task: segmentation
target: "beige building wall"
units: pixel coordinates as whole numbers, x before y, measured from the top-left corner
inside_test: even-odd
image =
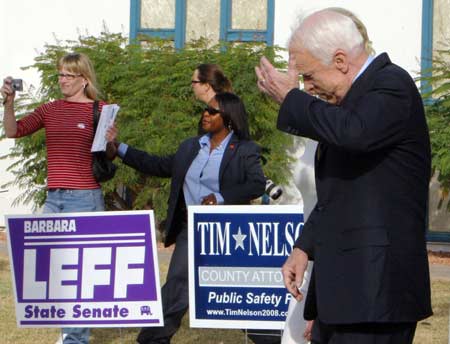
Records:
[[[39,76],[35,70],[22,70],[21,67],[31,65],[46,43],[54,43],[56,39],[76,39],[81,32],[95,35],[106,28],[112,32],[129,33],[130,11],[130,0],[117,0],[113,2],[109,0],[80,0],[76,2],[63,0],[43,0],[35,1],[17,0],[0,2],[0,78],[10,75],[24,79],[26,89],[38,90],[40,81]],[[347,8],[357,14],[366,25],[376,53],[388,52],[392,60],[404,68],[413,76],[417,76],[420,70],[422,21],[422,0],[381,0],[377,1],[359,0],[275,0],[274,43],[280,46],[285,46],[298,16],[304,12],[332,6],[339,6]],[[220,0],[187,0],[186,41],[203,37],[215,42],[219,39],[220,19]],[[266,17],[265,0],[234,0],[232,23],[233,28],[250,29],[265,29]],[[175,0],[142,0],[142,23],[144,27],[156,27],[165,28],[174,26]],[[434,0],[434,43],[438,48],[441,43],[448,43],[450,35],[450,0]],[[21,213],[31,211],[30,205],[12,209],[11,200],[20,191],[12,189],[7,192],[0,193],[0,227],[3,222],[3,214],[17,211]],[[0,159],[0,185],[11,180],[12,176],[4,172],[10,161]],[[437,213],[430,223],[432,227],[441,227],[442,217],[447,216],[443,227],[448,226],[448,215]],[[0,155],[5,154],[13,142],[9,141],[0,141]],[[429,204],[438,204],[433,193]],[[298,152],[304,148],[300,144]]]
[[[433,5],[434,6],[433,13],[433,50],[437,50],[441,49],[448,50],[450,49],[450,0],[434,0]]]

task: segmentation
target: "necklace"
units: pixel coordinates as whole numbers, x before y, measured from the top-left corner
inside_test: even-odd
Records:
[[[218,135],[212,136],[210,138],[211,151],[220,145],[227,136],[229,132],[225,132],[227,133],[224,135],[220,133]],[[219,136],[218,138],[216,137]]]
[[[217,147],[221,144],[221,140],[220,142],[216,142],[215,140],[211,139],[210,142],[211,142],[211,146],[213,149]]]

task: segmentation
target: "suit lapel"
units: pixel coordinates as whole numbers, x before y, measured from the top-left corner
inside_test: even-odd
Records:
[[[315,158],[315,164],[316,176],[320,174],[321,168],[323,161],[328,149],[328,145],[324,143],[320,142],[319,142],[316,149]]]
[[[237,150],[238,144],[239,144],[239,140],[236,135],[233,134],[226,148],[220,165],[219,176],[219,183],[221,182],[223,175],[225,169]]]

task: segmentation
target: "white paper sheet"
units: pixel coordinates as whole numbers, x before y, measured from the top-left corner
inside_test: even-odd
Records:
[[[117,104],[111,104],[107,105],[103,105],[97,128],[91,149],[91,152],[105,151],[107,142],[105,136],[108,129],[114,122],[117,114],[120,108]]]
[[[300,138],[305,148],[303,154],[299,159],[298,163],[294,171],[294,179],[297,187],[302,195],[303,203],[304,219],[305,223],[317,201],[314,172],[314,158],[317,142],[304,138]],[[302,336],[306,327],[306,321],[303,317],[304,301],[298,302],[293,298],[291,298],[281,344],[304,344],[309,342]],[[304,280],[300,290],[306,299],[309,282],[313,262],[309,261],[307,271],[305,271]]]
[[[313,262],[309,261],[307,269],[304,274],[304,278],[300,291],[304,296],[304,298],[301,302],[297,302],[295,298],[291,298],[288,310],[288,314],[286,320],[281,344],[304,344],[309,343],[303,336],[306,326],[307,321],[303,319],[304,301],[307,294],[309,283],[310,276],[313,264]]]

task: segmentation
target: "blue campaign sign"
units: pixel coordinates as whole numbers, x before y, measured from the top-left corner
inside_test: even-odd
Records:
[[[283,329],[291,296],[284,287],[281,269],[303,227],[303,216],[300,206],[277,206],[262,205],[258,206],[199,206],[189,207],[189,257],[190,323],[191,327],[233,328],[252,329]]]

